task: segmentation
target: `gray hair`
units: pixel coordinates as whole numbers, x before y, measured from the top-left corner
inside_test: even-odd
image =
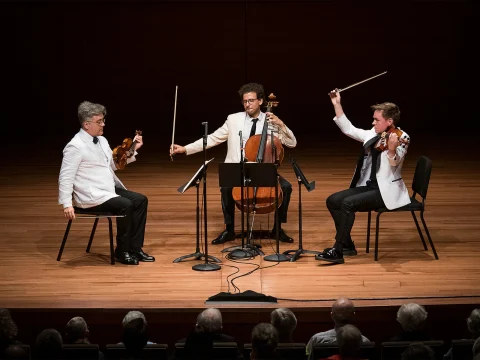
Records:
[[[477,336],[480,335],[480,309],[474,309],[471,313],[467,320],[467,326],[469,331],[473,334]]]
[[[271,324],[276,327],[280,334],[289,334],[293,332],[296,328],[297,324],[297,320],[295,315],[290,309],[286,308],[279,308],[272,311],[271,316]]]
[[[131,322],[135,320],[139,319],[143,320],[144,325],[147,325],[147,322],[145,317],[143,313],[139,311],[130,311],[125,315],[124,319],[123,317],[122,325],[124,328]]]
[[[87,325],[85,321],[82,317],[74,317],[67,323],[66,328],[66,336],[68,341],[73,342],[80,339],[84,339],[85,337],[86,332],[88,329]]]
[[[401,306],[397,313],[397,320],[401,325],[404,330],[410,332],[416,331],[421,329],[425,322],[427,318],[427,313],[424,307],[418,304],[414,303],[409,303]]]
[[[82,125],[94,116],[98,115],[102,115],[106,116],[106,110],[105,106],[87,101],[83,101],[85,102],[80,103],[78,107],[78,111],[77,112],[80,123]]]
[[[362,342],[362,337],[361,333],[358,328],[353,325],[348,324],[343,326],[336,331],[336,335],[337,343],[339,347],[340,354],[344,357],[353,357],[358,355]]]
[[[203,311],[197,316],[197,320],[196,325],[197,331],[205,333],[219,333],[222,328],[222,316],[220,310],[214,308],[210,308]]]

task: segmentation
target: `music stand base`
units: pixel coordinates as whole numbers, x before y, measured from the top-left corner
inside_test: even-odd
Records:
[[[284,251],[283,255],[288,255],[291,253],[295,253],[290,259],[289,261],[292,262],[296,261],[302,254],[312,254],[316,255],[321,254],[321,252],[308,250],[300,249],[296,249],[298,250],[290,250]]]
[[[282,254],[278,253],[280,254],[272,254],[264,257],[263,259],[267,261],[276,262],[283,262],[290,261],[290,257],[285,255],[286,254]]]
[[[200,260],[205,258],[205,254],[200,252],[196,252],[191,254],[182,256],[177,258],[173,261],[173,263],[177,263],[187,259],[190,258],[194,258],[194,260]],[[220,262],[222,261],[213,256],[208,255],[208,259],[211,261],[216,262]]]
[[[192,269],[198,271],[213,271],[220,270],[221,268],[219,265],[210,263],[206,263],[202,264],[199,264],[192,266]]]

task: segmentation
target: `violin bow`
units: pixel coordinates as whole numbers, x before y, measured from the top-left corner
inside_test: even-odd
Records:
[[[173,123],[172,137],[171,150],[173,150],[174,142],[175,128],[176,116],[177,98],[178,89],[178,85],[176,85],[175,94],[174,110]],[[173,155],[170,155],[171,159],[172,162],[173,160]]]
[[[338,92],[341,92],[348,89],[363,83],[371,80],[375,78],[383,75],[387,73],[387,71],[385,71],[381,73],[366,79],[353,84],[346,87],[342,89],[338,89]]]

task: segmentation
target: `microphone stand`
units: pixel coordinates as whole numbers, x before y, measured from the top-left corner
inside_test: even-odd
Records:
[[[275,186],[275,215],[276,247],[276,253],[271,255],[265,256],[264,260],[268,261],[277,262],[281,262],[290,261],[289,257],[284,254],[280,254],[279,243],[279,231],[280,225],[279,221],[278,198],[278,180]],[[279,162],[277,156],[277,150],[274,141],[273,128],[270,133],[271,139],[271,143],[272,159],[274,159],[275,165],[278,170]],[[279,178],[278,171],[277,173],[277,179]]]
[[[209,263],[208,249],[207,228],[207,195],[206,190],[207,172],[206,174],[207,167],[205,166],[206,162],[206,152],[208,133],[208,122],[202,122],[202,125],[204,125],[203,150],[204,156],[204,162],[203,187],[204,224],[205,251],[205,264],[199,264],[192,266],[192,269],[198,271],[213,271],[218,270],[221,268],[218,264]]]

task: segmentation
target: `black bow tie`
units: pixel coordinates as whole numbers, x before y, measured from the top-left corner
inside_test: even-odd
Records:
[[[94,136],[96,137],[93,137],[93,143],[96,144],[97,144],[99,140],[98,141],[98,137]]]

